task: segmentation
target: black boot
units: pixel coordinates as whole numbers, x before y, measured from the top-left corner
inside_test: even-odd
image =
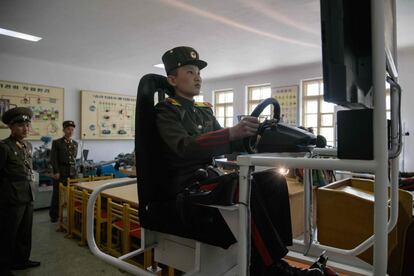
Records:
[[[291,266],[286,262],[282,260],[280,260],[273,265],[271,271],[273,275],[288,276],[324,276],[324,274],[320,269],[316,268],[307,269],[303,269]]]

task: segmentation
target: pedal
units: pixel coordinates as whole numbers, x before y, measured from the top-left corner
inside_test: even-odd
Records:
[[[319,257],[316,262],[312,264],[310,268],[317,268],[324,272],[324,275],[327,276],[339,276],[339,274],[334,270],[331,267],[327,266],[328,257],[324,254],[326,254],[326,251],[323,251],[321,255]]]

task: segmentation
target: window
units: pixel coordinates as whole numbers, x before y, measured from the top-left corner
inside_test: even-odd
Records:
[[[321,135],[325,137],[328,145],[333,146],[335,145],[334,110],[335,105],[331,103],[325,102],[323,99],[323,79],[316,79],[314,80],[307,80],[302,82],[303,100],[303,113],[302,122],[305,127],[313,127],[315,135]]]
[[[194,101],[197,102],[204,102],[204,97],[202,93],[201,93],[198,95],[193,97]]]
[[[265,99],[270,98],[271,96],[271,89],[270,85],[259,85],[255,86],[248,86],[248,98],[247,107],[248,114],[251,114],[258,104]],[[263,111],[259,117],[260,122],[266,118],[267,118],[271,117],[272,113],[271,105],[268,105]]]
[[[214,91],[214,111],[216,118],[222,127],[229,127],[233,126],[233,90],[227,89],[229,90],[224,90]]]
[[[390,100],[391,102],[390,91],[390,85],[387,81],[385,84],[386,90],[386,118],[390,120],[391,118],[391,104]]]

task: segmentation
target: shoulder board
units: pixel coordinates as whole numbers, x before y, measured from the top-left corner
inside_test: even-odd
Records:
[[[176,106],[181,106],[181,104],[179,102],[172,98],[166,98],[166,102]]]
[[[213,107],[211,103],[207,102],[196,102],[195,101],[194,106],[199,107],[206,107],[210,108]]]

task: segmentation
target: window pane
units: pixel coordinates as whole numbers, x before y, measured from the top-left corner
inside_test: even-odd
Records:
[[[251,88],[251,100],[260,100],[261,98],[260,89],[256,88]]]
[[[321,115],[321,126],[333,126],[333,115],[331,114],[324,114],[326,115]]]
[[[326,102],[322,100],[321,101],[321,113],[333,113],[334,111],[334,104]]]
[[[194,101],[197,102],[203,102],[204,100],[204,99],[203,95],[197,95],[199,96],[194,96]]]
[[[323,95],[324,93],[324,87],[323,82],[320,82],[320,94],[318,95]]]
[[[271,96],[271,90],[270,86],[265,86],[261,87],[250,87],[250,100],[260,100],[268,98]]]
[[[271,113],[271,106],[270,105],[268,106],[263,110],[261,114],[264,115],[269,115],[270,117]]]
[[[233,107],[231,106],[227,106],[226,110],[225,114],[226,112],[226,117],[233,117]]]
[[[391,120],[391,115],[389,110],[388,112],[387,110],[386,115],[387,120]]]
[[[224,117],[216,117],[217,121],[219,122],[220,126],[224,127],[225,126],[224,121]]]
[[[227,92],[229,93],[225,93],[225,102],[228,103],[232,103],[233,101],[233,93],[231,92]]]
[[[222,93],[218,93],[217,96],[216,101],[217,99],[217,103],[224,103],[225,101],[225,95]]]
[[[249,107],[249,114],[251,114],[251,113],[257,106],[257,104],[250,104]]]
[[[263,87],[262,90],[262,99],[265,99],[271,97],[271,91],[270,87]]]
[[[317,127],[317,116],[316,114],[313,114],[309,115],[305,115],[305,127]]]
[[[230,118],[226,118],[226,125],[224,126],[229,127],[233,126],[233,118],[232,117]]]
[[[320,128],[319,133],[321,135],[325,137],[327,141],[333,141],[334,139],[334,128],[332,127],[323,127],[325,128]]]
[[[390,100],[390,95],[386,95],[386,110],[390,110],[391,107],[389,106],[391,105]]]
[[[310,83],[306,85],[306,95],[309,96],[315,96],[319,95],[319,83],[317,82],[312,82],[314,83]]]
[[[317,113],[318,111],[318,102],[315,100],[308,100],[310,101],[306,101],[305,112],[306,113]]]
[[[220,117],[224,117],[225,113],[225,108],[221,106],[216,108],[217,111],[216,116]]]

